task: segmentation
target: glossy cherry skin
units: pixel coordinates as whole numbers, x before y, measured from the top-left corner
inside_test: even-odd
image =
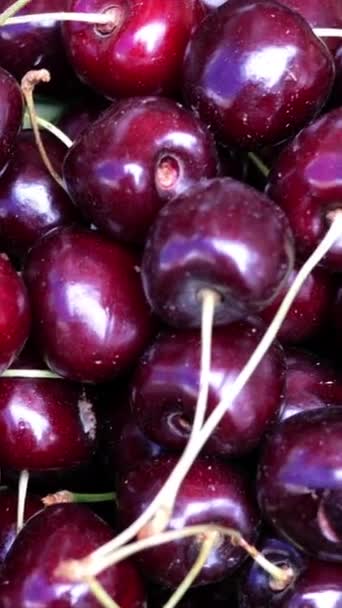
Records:
[[[268,187],[268,193],[273,200],[283,208],[289,220],[294,233],[298,252],[305,256],[309,255],[322,240],[330,224],[327,214],[341,206],[342,194],[342,184],[340,178],[342,162],[342,107],[324,115],[302,131],[285,147],[272,169]],[[331,248],[324,260],[325,265],[331,269],[338,271],[342,269],[342,236]]]
[[[12,154],[16,138],[20,130],[23,116],[23,102],[20,88],[13,76],[1,67],[0,70],[0,104],[1,108],[0,125],[0,175],[9,161]]]
[[[180,529],[189,525],[199,525],[211,522],[239,530],[248,542],[255,543],[259,519],[248,485],[234,465],[207,458],[198,458],[183,482],[178,493],[173,513],[167,529],[171,530]],[[143,462],[140,466],[120,477],[117,487],[117,499],[121,526],[125,527],[139,516],[146,508],[167,479],[177,462],[177,457],[166,456]],[[197,557],[199,548],[198,539],[194,538],[174,541],[146,551],[136,558],[139,567],[146,577],[155,583],[168,587],[177,587],[190,569]],[[195,586],[216,582],[233,573],[246,557],[245,552],[240,548],[232,545],[229,539],[223,537],[221,542],[214,548],[209,558],[195,582]]]
[[[199,389],[201,341],[200,331],[193,330],[179,332],[165,331],[159,335],[140,360],[133,382],[131,399],[133,412],[140,426],[149,437],[160,444],[173,449],[182,449],[188,441]],[[232,403],[227,402],[227,409],[225,415],[213,433],[206,446],[208,452],[224,455],[237,455],[249,452],[257,445],[272,421],[276,419],[282,403],[285,375],[284,356],[281,347],[274,343],[246,386]],[[232,384],[254,351],[264,332],[251,324],[239,322],[214,330],[212,342],[210,387],[207,411],[208,415],[222,399],[229,397]]]
[[[10,548],[15,540],[17,533],[16,527],[17,525],[17,514],[18,492],[8,488],[2,487],[0,491],[0,565],[2,565],[8,553]],[[25,521],[43,508],[43,504],[40,498],[29,493],[28,492],[25,502]]]
[[[17,273],[5,254],[0,254],[0,374],[9,367],[15,358],[20,352],[24,345],[28,337],[31,324],[31,315],[29,301],[26,288],[21,278]]]
[[[334,299],[335,291],[331,276],[323,269],[319,268],[315,268],[310,274],[296,298],[289,312],[278,333],[278,339],[284,343],[298,344],[316,335],[325,325],[331,311]],[[293,270],[289,275],[287,282],[274,300],[267,308],[260,312],[261,318],[268,324],[272,321],[279,307],[289,288],[295,279],[301,266],[298,262]]]
[[[229,178],[219,178],[201,182],[173,200],[162,209],[151,231],[145,248],[142,265],[142,276],[145,293],[155,313],[168,323],[177,327],[199,326],[201,317],[201,300],[199,295],[202,289],[212,289],[220,296],[215,308],[215,324],[226,324],[261,310],[273,298],[291,268],[293,261],[292,237],[285,215],[265,196],[248,186]]]
[[[228,2],[205,18],[193,35],[187,50],[184,67],[183,80],[184,95],[187,102],[216,133],[221,141],[252,149],[257,146],[275,144],[294,134],[315,116],[328,98],[334,79],[334,67],[333,60],[327,48],[314,34],[308,23],[297,13],[275,2],[267,0],[241,2]]]
[[[29,70],[45,68],[51,72],[51,83],[43,85],[41,90],[45,94],[50,92],[62,94],[69,89],[75,88],[77,80],[72,70],[65,51],[59,21],[47,19],[39,23],[29,23],[17,25],[7,25],[1,28],[0,35],[0,46],[1,66],[10,72],[19,82]],[[68,10],[68,0],[31,0],[29,5],[22,8],[17,14],[30,14],[56,12]],[[13,4],[11,0],[0,0],[0,13]]]
[[[75,584],[56,574],[56,570],[61,563],[67,560],[82,558],[112,538],[113,532],[109,526],[85,506],[74,504],[63,504],[50,507],[32,517],[18,536],[11,549],[6,561],[6,566],[2,573],[0,588],[0,602],[1,606],[28,608],[34,605],[40,605],[46,608],[98,608],[98,601],[91,593],[86,583]],[[142,584],[136,569],[130,561],[126,560],[102,572],[98,579],[112,598],[123,608],[142,608],[146,606]]]
[[[193,115],[174,101],[152,97],[126,100],[115,104],[105,112],[95,124],[84,132],[67,154],[64,165],[64,177],[69,192],[74,201],[94,224],[114,238],[134,242],[144,242],[147,233],[161,207],[172,198],[180,194],[203,178],[215,177],[218,170],[218,160],[214,140],[205,126]]]
[[[42,161],[31,130],[25,130],[20,133],[16,141],[13,157],[0,181],[0,239],[3,249],[16,260],[22,260],[34,243],[44,234],[55,227],[70,224],[77,221],[81,221],[80,214],[65,191],[55,182],[46,169]],[[47,132],[42,132],[42,138],[49,158],[56,171],[60,172],[65,153],[65,146]]]
[[[340,512],[342,505],[342,489],[340,480],[342,465],[342,407],[330,407],[297,414],[282,422],[270,437],[267,443],[259,465],[258,480],[257,485],[259,502],[264,514],[278,530],[297,546],[318,559],[342,561],[342,530]]]
[[[279,608],[310,608],[335,608],[339,608],[342,604],[342,570],[341,565],[316,561],[312,561],[304,572],[299,578],[295,584],[291,593],[286,595],[283,602],[279,604]]]
[[[208,608],[209,605],[212,608],[238,608],[237,597],[234,582],[229,577],[220,583],[213,584],[202,587],[189,590],[177,605],[177,608]],[[170,589],[166,589],[158,587],[154,587],[150,589],[148,607],[151,608],[159,608],[167,602],[171,594]]]
[[[284,404],[280,411],[280,421],[303,411],[314,409],[323,408],[332,405],[342,405],[342,377],[340,373],[331,362],[320,358],[313,354],[308,352],[295,349],[289,349],[286,353],[286,387]]]
[[[178,4],[171,0],[118,0],[112,5],[105,0],[72,0],[69,4],[69,11],[103,13],[114,7],[113,13],[115,24],[113,28],[106,26],[90,26],[86,24],[69,22],[64,24],[64,39],[73,66],[80,79],[105,96],[110,98],[157,94],[169,94],[178,90],[184,52],[192,30],[200,21],[205,13],[205,9],[198,0],[185,0]]]
[[[272,586],[274,582],[268,573],[255,562],[250,560],[239,580],[239,608],[269,608],[278,606],[291,592],[296,580],[306,567],[308,560],[292,545],[286,541],[270,533],[265,535],[258,543],[258,550],[273,564],[282,568],[288,568],[292,570],[294,577],[291,586],[286,586],[283,590],[276,589]]]
[[[100,382],[109,380],[133,364],[144,348],[151,332],[151,315],[143,295],[135,256],[129,251],[96,233],[75,227],[53,230],[32,249],[26,263],[25,274],[33,309],[34,328],[45,360],[49,367],[61,375],[76,380],[88,382]]]

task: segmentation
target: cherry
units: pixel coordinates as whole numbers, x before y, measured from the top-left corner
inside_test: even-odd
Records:
[[[2,606],[15,606],[25,608],[38,604],[47,608],[57,607],[70,608],[77,606],[91,608],[99,608],[98,600],[91,594],[87,583],[73,583],[64,578],[56,572],[59,565],[65,560],[85,557],[89,553],[111,538],[112,532],[110,527],[85,506],[76,504],[62,504],[47,508],[30,519],[16,539],[7,558],[5,568],[2,573],[0,588],[0,602]],[[98,577],[99,582],[103,585],[108,594],[123,608],[145,608],[144,592],[140,578],[133,564],[127,560],[109,568]]]
[[[138,366],[132,386],[132,405],[134,414],[144,432],[155,441],[170,448],[180,449],[187,443],[192,425],[199,387],[201,338],[199,332],[194,329],[181,332],[165,331],[159,335],[142,357]],[[271,421],[276,418],[283,396],[285,371],[283,352],[276,343],[265,356],[250,380],[237,398],[227,406],[227,410],[222,420],[213,433],[206,446],[207,451],[224,455],[234,455],[246,453],[257,445]],[[229,397],[232,384],[260,341],[263,331],[248,323],[237,323],[214,330],[213,335],[207,413],[211,413],[215,407],[225,396]]]
[[[257,146],[277,143],[297,132],[317,114],[328,98],[334,79],[334,67],[333,60],[325,44],[316,37],[308,23],[297,13],[278,3],[268,0],[228,2],[205,18],[193,35],[186,53],[183,80],[185,97],[189,105],[199,112],[202,119],[210,125],[222,141],[252,149]]]
[[[29,303],[26,289],[21,278],[17,274],[6,256],[3,253],[0,257],[0,373],[9,367],[24,345],[29,334],[31,319]]]
[[[289,349],[286,353],[286,387],[284,407],[280,410],[280,419],[283,420],[303,411],[325,407],[331,405],[342,405],[342,379],[339,372],[329,361],[323,360],[315,355],[306,351],[302,351],[295,349]]]
[[[184,526],[206,523],[214,523],[233,528],[241,533],[248,542],[254,542],[257,532],[258,518],[247,484],[233,465],[203,458],[197,460],[182,484],[177,497],[174,510],[168,526],[170,530],[181,530]],[[123,526],[127,525],[142,513],[166,480],[177,462],[176,457],[166,456],[145,462],[140,466],[124,475],[119,481],[117,489],[119,516]],[[200,546],[199,538],[195,537],[171,542],[145,551],[137,557],[139,566],[146,576],[157,583],[169,587],[176,587],[181,582],[196,560]],[[244,551],[223,537],[213,549],[207,562],[196,580],[196,585],[219,581],[235,571],[245,558]]]
[[[177,91],[185,49],[192,30],[203,17],[206,11],[199,0],[185,0],[180,3],[169,0],[117,0],[112,5],[105,0],[72,0],[69,4],[69,10],[77,12],[107,13],[113,17],[113,22],[105,26],[92,27],[87,24],[77,23],[65,23],[63,27],[65,43],[74,68],[80,79],[88,84],[98,92],[110,98],[130,96],[134,95],[169,94]]]
[[[307,560],[294,546],[272,534],[265,534],[263,538],[258,543],[258,550],[270,561],[274,564],[283,569],[290,569],[293,574],[293,581],[291,585],[283,587],[271,579],[270,575],[255,562],[251,561],[245,569],[242,576],[239,581],[239,608],[269,608],[277,606],[282,603],[283,599],[288,597],[292,590],[295,581],[305,569],[307,565]]]
[[[215,310],[215,324],[225,324],[261,310],[275,296],[291,267],[293,258],[292,239],[285,216],[268,198],[250,187],[228,178],[218,178],[200,183],[173,200],[162,209],[150,233],[145,249],[142,265],[142,277],[146,295],[154,311],[167,323],[179,327],[198,326],[201,318],[201,299],[199,295],[202,290],[210,289],[218,294]]]
[[[333,283],[331,277],[322,268],[315,268],[309,276],[297,296],[278,334],[278,339],[285,343],[298,343],[308,339],[317,334],[325,324],[332,308],[332,304],[335,292]],[[287,282],[272,303],[260,313],[261,318],[267,323],[271,322],[275,315],[288,289],[292,284],[300,269],[300,265],[297,263],[294,269],[288,276]]]
[[[0,179],[0,237],[2,245],[6,252],[16,259],[21,260],[36,241],[45,233],[54,227],[69,224],[80,218],[79,213],[64,190],[56,184],[44,166],[37,148],[32,130],[24,130],[17,138],[13,157],[5,173]],[[60,172],[65,152],[65,147],[55,137],[44,131],[41,136],[48,155],[55,169]]]
[[[20,130],[23,116],[23,103],[20,88],[12,75],[2,68],[0,68],[0,104],[1,108],[0,129],[0,175],[6,166],[12,154],[16,138]]]
[[[29,255],[24,272],[32,302],[35,332],[48,366],[60,375],[73,379],[88,382],[100,382],[109,380],[133,364],[145,346],[152,328],[150,312],[144,300],[135,256],[129,251],[94,232],[75,227],[53,230],[35,245]]]
[[[116,103],[106,111],[94,125],[86,130],[67,154],[64,165],[64,176],[70,195],[92,222],[111,236],[133,242],[143,242],[159,210],[168,200],[180,194],[202,177],[213,177],[217,174],[218,162],[214,141],[211,135],[196,117],[172,100],[156,98],[137,98]]]
[[[305,256],[311,253],[322,239],[330,223],[333,211],[339,208],[342,195],[342,187],[340,178],[342,163],[342,109],[340,108],[322,116],[298,134],[285,148],[281,153],[272,169],[268,187],[268,193],[284,210],[288,217],[295,236],[298,252]],[[324,260],[325,265],[334,270],[342,270],[342,236],[331,248]]]
[[[72,91],[77,86],[77,81],[66,55],[59,23],[55,20],[47,19],[37,23],[29,23],[17,25],[3,25],[0,30],[0,44],[1,66],[10,72],[19,82],[30,69],[48,68],[52,75],[52,80],[50,85],[44,87],[44,94],[50,92],[61,94],[61,88],[64,94],[66,89]],[[47,13],[53,11],[63,11],[67,9],[68,0],[31,0],[28,6],[21,9],[17,14],[26,14]],[[1,13],[12,4],[11,0],[0,0],[0,9]]]
[[[291,594],[287,595],[281,603],[279,608],[310,608],[335,608],[339,608],[342,602],[342,587],[341,583],[342,577],[342,569],[340,565],[321,562],[316,561],[312,561],[304,572],[297,581]]]
[[[276,528],[297,546],[318,559],[342,561],[342,532],[340,512],[342,505],[342,496],[340,480],[342,445],[342,411],[340,407],[331,407],[300,413],[282,422],[267,442],[259,467],[258,480],[258,496],[263,512]]]
[[[17,492],[3,486],[0,490],[0,519],[1,523],[0,528],[0,564],[3,563],[16,537],[17,532],[16,528],[17,520],[17,505],[18,499]],[[31,494],[27,494],[25,504],[25,520],[29,518],[43,508],[43,505],[41,499]]]

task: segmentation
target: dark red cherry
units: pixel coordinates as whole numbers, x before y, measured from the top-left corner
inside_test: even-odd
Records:
[[[24,130],[17,138],[13,157],[5,173],[0,179],[0,239],[3,249],[17,260],[21,260],[32,246],[44,233],[57,226],[70,224],[80,218],[79,212],[72,203],[68,195],[55,181],[50,175],[42,162],[33,134],[31,130]],[[42,137],[44,145],[50,160],[56,171],[60,172],[66,149],[64,145],[47,132],[43,132]]]
[[[209,605],[212,608],[238,608],[237,597],[234,581],[230,577],[219,583],[207,585],[199,588],[191,589],[187,592],[181,601],[177,604],[177,608],[208,608]],[[156,586],[150,587],[148,608],[161,608],[170,598],[172,591]]]
[[[282,603],[280,603],[279,608],[339,608],[342,604],[342,570],[341,565],[316,561],[312,561],[304,572],[297,580],[291,593],[286,595]]]
[[[2,486],[0,489],[0,566],[4,561],[15,539],[17,534],[16,525],[17,527],[17,513],[18,495],[17,491]],[[25,501],[25,521],[44,507],[41,499],[31,494],[27,494]]]
[[[240,2],[228,2],[205,18],[193,35],[187,50],[183,73],[184,92],[187,102],[216,133],[221,141],[250,148],[262,145],[275,144],[294,134],[315,116],[328,98],[334,79],[334,67],[333,60],[326,46],[316,37],[308,23],[297,13],[275,2],[267,0]]]
[[[298,134],[282,151],[272,169],[268,187],[268,193],[273,200],[282,207],[288,217],[295,236],[298,252],[306,256],[310,254],[321,241],[330,224],[328,217],[330,211],[341,208],[342,192],[342,183],[340,178],[342,163],[342,107],[322,116]],[[342,236],[331,248],[324,261],[325,265],[334,270],[342,270]]]
[[[266,534],[258,543],[258,550],[273,564],[283,569],[287,568],[291,572],[293,577],[291,585],[287,585],[282,588],[258,563],[251,560],[245,568],[243,573],[239,580],[239,608],[272,608],[278,606],[291,592],[296,580],[305,569],[308,561],[295,547],[286,541],[277,537],[273,534]]]
[[[258,482],[258,497],[263,513],[274,526],[293,543],[316,558],[325,560],[342,561],[342,534],[341,517],[336,517],[336,513],[342,509],[342,488],[340,479],[342,468],[342,407],[330,407],[297,414],[282,422],[269,438],[259,465]]]
[[[187,442],[191,429],[199,388],[201,347],[200,331],[188,330],[181,332],[164,331],[152,344],[140,360],[132,386],[132,402],[133,412],[142,429],[151,439],[167,447],[181,449]],[[259,442],[270,423],[276,418],[282,402],[285,374],[284,357],[280,347],[275,343],[265,356],[250,380],[235,400],[227,405],[226,413],[213,433],[207,444],[207,451],[224,455],[233,455],[242,454],[252,450]],[[229,399],[230,389],[239,373],[256,348],[263,334],[263,330],[258,329],[250,323],[237,323],[214,330],[212,343],[208,409],[208,415],[225,396]]]
[[[114,4],[103,0],[72,0],[69,4],[69,10],[78,12],[107,13],[113,17],[113,24],[108,26],[92,26],[82,23],[64,23],[64,38],[72,64],[80,79],[105,96],[111,98],[135,95],[168,94],[178,91],[182,64],[186,46],[193,28],[203,18],[204,8],[198,0],[185,0],[176,3],[172,0],[116,0]]]
[[[6,255],[0,253],[0,373],[9,367],[24,345],[28,337],[31,323],[31,316],[27,292],[23,282],[11,264]]]
[[[330,276],[324,269],[319,268],[315,268],[310,274],[298,294],[287,316],[278,333],[278,339],[285,343],[292,343],[296,344],[308,339],[317,334],[325,325],[331,310],[335,292],[334,285]],[[293,271],[289,274],[287,282],[280,291],[278,295],[269,306],[260,313],[261,318],[268,324],[272,320],[289,288],[295,279],[302,264],[297,263]]]
[[[72,90],[77,85],[77,80],[72,70],[65,51],[59,22],[52,19],[46,19],[38,23],[31,23],[2,26],[0,32],[0,48],[1,66],[10,72],[19,82],[29,70],[45,68],[51,72],[51,83],[42,89],[43,94],[51,92],[63,95],[66,90]],[[21,9],[17,14],[30,14],[68,11],[68,0],[32,0],[29,4]],[[0,9],[1,13],[14,3],[10,0],[0,0]]]
[[[6,566],[2,574],[0,586],[0,606],[27,608],[38,604],[46,608],[76,608],[76,606],[87,608],[98,608],[99,604],[90,591],[86,583],[72,583],[65,578],[57,575],[56,570],[61,563],[67,560],[82,558],[112,538],[113,532],[109,526],[85,506],[74,504],[63,504],[50,507],[32,517],[19,534],[11,549],[6,561]],[[98,579],[110,596],[123,608],[142,608],[146,606],[142,584],[136,569],[130,561],[126,560],[109,568],[99,575]]]
[[[16,138],[20,130],[23,116],[23,103],[21,91],[19,86],[12,75],[2,68],[0,68],[0,105],[1,109],[0,120],[0,174],[4,169],[11,157],[13,150]]]
[[[215,324],[225,324],[261,310],[274,296],[290,270],[293,260],[292,237],[284,214],[265,196],[248,186],[229,178],[218,178],[200,183],[172,201],[162,209],[150,233],[145,249],[142,266],[142,277],[146,295],[155,313],[168,323],[175,326],[199,326],[201,316],[201,289],[212,289],[220,296],[215,309]]]
[[[205,458],[198,458],[183,482],[178,493],[172,517],[168,526],[170,530],[181,529],[186,526],[214,523],[239,530],[246,540],[253,543],[256,538],[259,520],[248,486],[234,465]],[[164,456],[144,463],[139,467],[123,476],[119,481],[117,491],[119,514],[122,526],[126,526],[143,512],[165,482],[177,462],[177,458]],[[181,582],[195,561],[200,547],[198,537],[174,541],[146,551],[137,557],[140,568],[148,578],[157,583],[169,587],[175,587]],[[234,572],[246,556],[241,548],[232,545],[229,539],[222,538],[210,555],[196,581],[194,586],[218,581]]]
[[[157,98],[135,98],[116,103],[105,112],[94,125],[86,130],[67,154],[64,165],[64,177],[70,194],[74,201],[91,221],[111,236],[127,241],[144,242],[147,233],[159,210],[167,201],[183,192],[202,178],[214,177],[217,173],[218,163],[214,140],[208,130],[197,118],[174,101]]]
[[[88,382],[100,382],[109,380],[133,364],[144,348],[151,332],[151,315],[143,295],[136,257],[128,250],[94,232],[75,227],[53,230],[31,250],[24,272],[32,303],[35,334],[39,342],[46,362],[53,371],[72,379]]]
[[[332,405],[342,405],[342,378],[341,374],[330,361],[322,359],[311,353],[295,349],[289,349],[286,353],[286,385],[284,405],[280,412],[280,419],[283,420],[303,411],[325,407]]]

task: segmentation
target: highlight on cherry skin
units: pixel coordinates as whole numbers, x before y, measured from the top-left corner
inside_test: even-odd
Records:
[[[53,0],[0,1],[0,458],[1,480],[0,497],[0,605],[6,608],[97,608],[208,608],[309,608],[337,608],[342,605],[341,474],[342,383],[340,354],[341,250],[342,4],[337,0],[178,0],[115,0]]]

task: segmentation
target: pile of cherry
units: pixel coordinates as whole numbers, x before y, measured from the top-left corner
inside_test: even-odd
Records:
[[[342,185],[342,0],[90,0],[20,0],[10,8],[10,0],[0,0],[0,159],[0,535],[0,608],[172,608],[177,605],[184,608],[342,608]],[[67,110],[55,124],[35,115],[29,97],[37,84],[36,93],[62,101]],[[33,129],[22,128],[25,109],[30,113]]]

